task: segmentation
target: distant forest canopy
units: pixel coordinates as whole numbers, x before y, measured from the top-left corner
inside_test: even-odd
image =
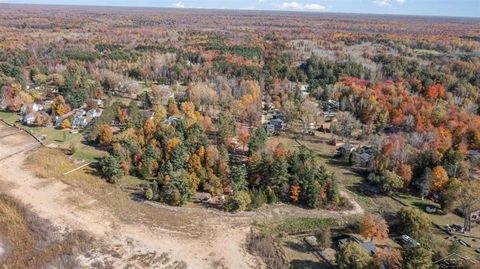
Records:
[[[369,180],[388,192],[411,188],[439,192],[445,190],[449,178],[465,180],[478,175],[479,161],[468,157],[470,153],[480,151],[480,21],[475,19],[387,16],[370,16],[229,11],[138,9],[34,6],[30,7],[10,5],[0,9],[0,69],[1,107],[8,111],[19,112],[24,104],[52,101],[49,113],[35,118],[34,125],[43,126],[77,108],[84,107],[95,108],[97,100],[107,100],[103,114],[85,130],[87,139],[110,153],[101,162],[102,174],[113,183],[121,176],[134,175],[152,183],[146,195],[151,199],[177,205],[185,204],[197,191],[231,195],[224,209],[233,211],[270,201],[282,200],[314,208],[322,206],[344,206],[333,174],[318,164],[315,154],[303,147],[289,152],[280,144],[271,147],[261,115],[275,112],[288,129],[308,133],[325,112],[338,111],[332,131],[344,140],[357,139],[371,142],[373,156],[368,164]],[[58,127],[69,128],[71,123],[64,120]]]

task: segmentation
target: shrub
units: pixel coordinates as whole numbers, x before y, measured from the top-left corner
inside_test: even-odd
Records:
[[[147,200],[153,200],[154,194],[152,188],[148,188],[145,193],[145,196]]]
[[[232,212],[243,211],[247,209],[247,207],[252,203],[249,193],[245,191],[239,191],[241,192],[237,192],[234,196],[230,196],[224,204],[224,210],[230,212]]]
[[[331,231],[329,227],[326,227],[318,232],[316,235],[317,240],[320,247],[323,249],[330,247],[332,243],[331,236]]]
[[[265,204],[266,202],[267,204],[267,198],[266,193],[262,190],[258,189],[254,190],[256,189],[249,191],[249,195],[251,200],[251,208],[254,209],[259,208]]]

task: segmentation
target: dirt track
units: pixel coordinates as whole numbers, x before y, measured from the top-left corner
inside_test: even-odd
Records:
[[[153,207],[144,203],[142,206],[148,207],[166,221],[170,218],[184,220],[189,223],[185,227],[151,226],[139,222],[127,221],[113,214],[108,205],[101,204],[94,198],[60,181],[40,179],[21,167],[29,152],[20,152],[33,147],[37,143],[29,134],[21,133],[3,137],[3,134],[11,133],[13,128],[7,127],[0,121],[0,182],[5,192],[31,207],[40,217],[50,220],[60,230],[69,230],[80,229],[90,233],[103,242],[106,247],[95,249],[85,257],[81,257],[82,263],[92,267],[102,266],[116,268],[181,268],[259,268],[262,264],[245,250],[245,240],[252,220],[279,219],[287,217],[312,216],[335,217],[363,213],[363,209],[354,201],[352,210],[341,212],[334,212],[322,210],[305,210],[286,205],[268,206],[257,212],[246,212],[235,216],[208,210],[186,209],[174,209],[163,206]],[[135,219],[142,219],[141,212],[130,212]],[[74,206],[70,201],[76,201]]]

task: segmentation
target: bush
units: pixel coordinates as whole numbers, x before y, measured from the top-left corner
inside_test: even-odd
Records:
[[[153,200],[154,194],[152,188],[148,188],[145,193],[145,196],[147,200]]]
[[[265,194],[267,199],[267,203],[272,204],[277,203],[278,199],[275,193],[270,186],[265,189]]]
[[[322,249],[328,248],[330,247],[332,243],[331,236],[331,231],[329,227],[326,227],[318,232],[316,235],[317,240],[319,245]]]
[[[249,195],[251,200],[251,208],[254,209],[260,208],[262,206],[266,203],[267,203],[267,198],[266,193],[262,190],[258,189],[254,190],[256,189],[249,191]]]
[[[251,199],[249,193],[245,191],[239,191],[241,192],[237,192],[234,196],[230,196],[224,204],[224,210],[228,212],[232,212],[243,211],[247,209],[247,208],[251,203]]]

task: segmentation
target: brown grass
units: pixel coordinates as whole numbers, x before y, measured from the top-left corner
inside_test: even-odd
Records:
[[[25,207],[6,195],[0,194],[0,237],[6,241],[2,242],[7,246],[7,251],[3,260],[2,268],[40,268],[50,266],[58,268],[71,268],[79,266],[76,261],[76,257],[81,253],[85,253],[92,244],[93,241],[91,237],[81,232],[74,232],[63,235],[56,233],[54,227],[47,221],[40,218],[31,212]]]

